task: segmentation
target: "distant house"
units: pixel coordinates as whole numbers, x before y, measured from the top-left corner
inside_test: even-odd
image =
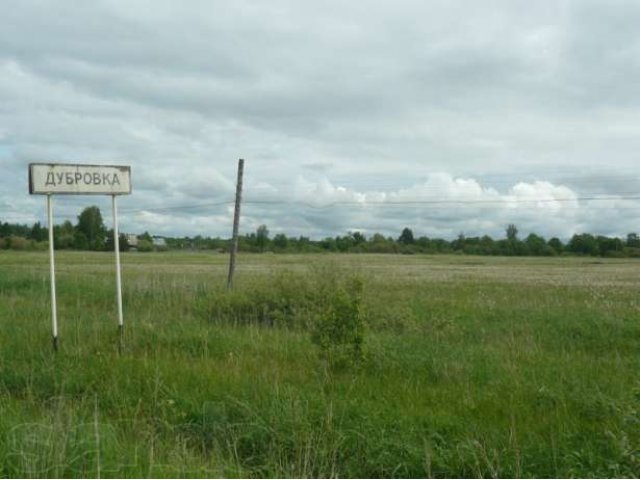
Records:
[[[139,241],[137,235],[133,234],[126,234],[126,236],[128,243],[130,249],[137,249]]]
[[[166,241],[164,237],[154,236],[152,237],[153,245],[156,247],[166,247]]]

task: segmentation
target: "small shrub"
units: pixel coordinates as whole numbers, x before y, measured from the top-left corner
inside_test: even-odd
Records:
[[[153,243],[146,240],[140,240],[138,243],[137,250],[140,252],[152,252],[154,249]]]
[[[54,248],[58,250],[59,249],[71,249],[74,244],[74,235],[66,233],[58,235],[54,238]]]
[[[298,328],[308,326],[310,317],[319,310],[317,303],[319,294],[313,283],[308,276],[282,272],[269,278],[269,282],[261,281],[251,285],[249,289],[235,289],[231,291],[218,291],[210,293],[200,299],[201,305],[210,321],[229,323],[236,325],[249,324],[255,324],[272,327]]]
[[[267,327],[310,330],[312,340],[319,348],[321,357],[332,367],[347,367],[358,363],[364,356],[365,317],[362,310],[363,281],[357,276],[345,277],[338,269],[316,268],[312,266],[310,275],[284,272],[271,276],[268,281],[254,282],[249,289],[220,290],[200,296],[196,308],[212,322],[236,325],[258,325]]]
[[[40,241],[38,242],[33,242],[32,246],[32,250],[37,251],[47,251],[49,247],[49,242],[47,241]]]
[[[279,272],[249,283],[240,285],[231,291],[221,290],[207,292],[199,298],[198,308],[213,322],[229,322],[235,324],[260,324],[271,326],[298,328],[309,328],[315,322],[315,318],[326,311],[334,301],[338,286],[345,284],[344,278],[333,269],[319,269],[312,266],[310,275],[287,271]]]
[[[355,277],[348,280],[342,285],[337,286],[325,308],[316,318],[312,333],[312,340],[320,349],[321,356],[326,360],[330,367],[342,367],[351,366],[358,363],[363,359],[364,353],[363,349],[365,324],[364,317],[361,306],[362,299],[363,283],[359,278]]]
[[[9,237],[8,241],[9,239],[10,248],[14,250],[18,250],[20,251],[27,250],[29,247],[29,242],[26,238],[14,235],[14,236]]]
[[[4,249],[7,248],[7,242],[4,237],[0,237],[0,249]]]

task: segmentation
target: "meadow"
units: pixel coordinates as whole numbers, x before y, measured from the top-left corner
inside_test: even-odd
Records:
[[[403,255],[240,255],[233,292],[225,290],[228,257],[211,253],[127,253],[123,255],[125,334],[121,352],[117,332],[113,254],[106,253],[57,252],[60,349],[52,352],[47,253],[0,251],[0,477],[639,477],[640,471],[640,262],[632,260]]]

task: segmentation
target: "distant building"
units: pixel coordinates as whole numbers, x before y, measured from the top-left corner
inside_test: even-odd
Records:
[[[126,237],[129,245],[130,249],[137,249],[139,241],[137,235],[133,234],[125,234]]]
[[[153,238],[152,236],[153,245],[156,247],[166,247],[166,241],[164,237],[154,236]]]

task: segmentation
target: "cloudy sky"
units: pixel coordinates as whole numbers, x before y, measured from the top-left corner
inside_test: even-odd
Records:
[[[27,167],[30,162],[102,163],[132,165],[133,195],[120,199],[122,231],[174,235],[230,236],[237,158],[246,158],[242,231],[248,232],[265,223],[271,232],[320,238],[353,230],[397,236],[406,225],[416,234],[451,238],[460,234],[502,236],[507,223],[516,223],[523,235],[531,231],[564,239],[577,232],[623,235],[640,230],[640,6],[637,0],[462,1],[440,0],[294,1],[205,1],[121,0],[79,1],[3,0],[0,38],[0,220],[25,223],[45,219],[45,198],[27,195]],[[59,197],[55,199],[56,221],[74,220],[82,207],[97,203],[110,220],[110,200],[105,197]]]

